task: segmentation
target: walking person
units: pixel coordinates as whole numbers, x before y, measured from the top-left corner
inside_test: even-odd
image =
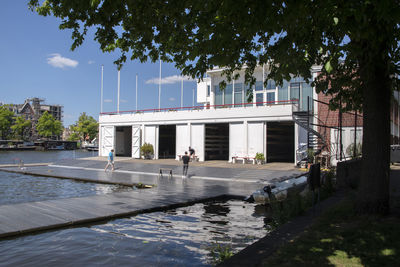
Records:
[[[192,159],[193,162],[195,158],[195,150],[189,146],[189,150],[190,156]]]
[[[185,151],[185,155],[183,157],[182,155],[183,167],[183,176],[187,176],[189,161],[190,161],[190,157],[188,155],[187,151]]]
[[[108,155],[108,162],[105,168],[105,171],[107,171],[108,167],[111,166],[112,166],[112,171],[114,171],[114,156],[113,152],[114,154],[114,149],[111,149],[111,150]]]

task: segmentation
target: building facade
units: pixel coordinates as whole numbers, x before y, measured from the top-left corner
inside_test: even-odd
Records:
[[[27,98],[23,104],[4,104],[5,107],[14,112],[16,116],[20,116],[27,120],[30,120],[32,123],[32,127],[30,137],[33,141],[38,138],[38,134],[36,130],[36,125],[39,119],[43,113],[47,111],[50,114],[57,120],[62,122],[63,118],[63,107],[60,105],[53,105],[45,104],[43,99],[37,98]]]
[[[257,153],[264,153],[267,162],[279,161],[297,163],[299,159],[299,149],[303,149],[307,141],[307,130],[297,123],[294,114],[307,110],[307,106],[313,105],[312,110],[317,110],[317,104],[309,101],[309,98],[317,99],[317,95],[311,85],[301,78],[293,78],[290,82],[285,81],[282,86],[278,86],[271,80],[265,86],[262,79],[267,75],[262,67],[257,67],[254,74],[256,81],[255,85],[250,88],[244,82],[244,71],[239,72],[240,78],[228,84],[224,90],[219,89],[220,82],[225,79],[221,68],[211,70],[207,72],[208,77],[197,84],[197,102],[203,105],[195,107],[182,109],[178,108],[172,108],[157,110],[153,112],[121,112],[101,113],[99,120],[100,127],[99,131],[100,139],[99,155],[106,156],[113,147],[118,155],[136,158],[140,158],[140,146],[144,143],[151,143],[154,148],[154,158],[173,158],[177,159],[187,151],[189,146],[193,147],[200,161],[209,160],[222,160],[231,161],[235,158],[241,157],[254,158]],[[249,88],[253,96],[253,101],[249,104],[246,93]],[[313,76],[317,76],[318,68],[310,70]]]

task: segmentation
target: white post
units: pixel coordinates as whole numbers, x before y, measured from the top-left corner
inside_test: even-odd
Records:
[[[160,64],[159,79],[159,94],[158,105],[158,109],[162,108],[161,107],[160,104],[162,103],[160,102],[161,96],[161,65],[162,63],[160,59]]]
[[[181,86],[181,108],[183,108],[183,77],[182,75]]]
[[[138,110],[138,74],[136,74],[136,99],[135,97],[136,101],[136,113]]]
[[[103,111],[103,77],[104,65],[102,65],[101,72],[101,114]]]
[[[120,101],[120,70],[118,70],[118,86],[117,101],[117,113],[119,113]]]

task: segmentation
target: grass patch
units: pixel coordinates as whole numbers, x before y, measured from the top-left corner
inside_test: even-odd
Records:
[[[398,266],[398,258],[400,255],[400,218],[377,216],[357,216],[353,208],[354,196],[350,196],[322,214],[311,228],[306,231],[299,237],[284,246],[268,258],[263,261],[263,266],[292,266],[296,265],[301,266]]]

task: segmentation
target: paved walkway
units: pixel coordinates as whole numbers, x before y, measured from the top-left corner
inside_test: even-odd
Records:
[[[63,160],[47,166],[28,166],[23,169],[16,167],[3,167],[2,170],[31,174],[106,183],[133,185],[140,183],[155,185],[153,188],[147,189],[133,190],[129,192],[100,195],[95,196],[6,205],[1,205],[0,212],[0,237],[11,236],[43,230],[125,216],[150,211],[167,209],[173,207],[212,198],[223,196],[239,196],[244,197],[261,188],[264,183],[287,179],[305,173],[290,167],[285,170],[232,168],[220,167],[210,167],[194,163],[189,167],[189,178],[181,178],[182,167],[177,164],[166,164],[162,161],[145,162],[125,160],[116,161],[116,171],[104,172],[105,161],[96,159],[78,159],[76,160]],[[173,178],[167,176],[159,177],[158,172],[160,167],[173,169]]]

